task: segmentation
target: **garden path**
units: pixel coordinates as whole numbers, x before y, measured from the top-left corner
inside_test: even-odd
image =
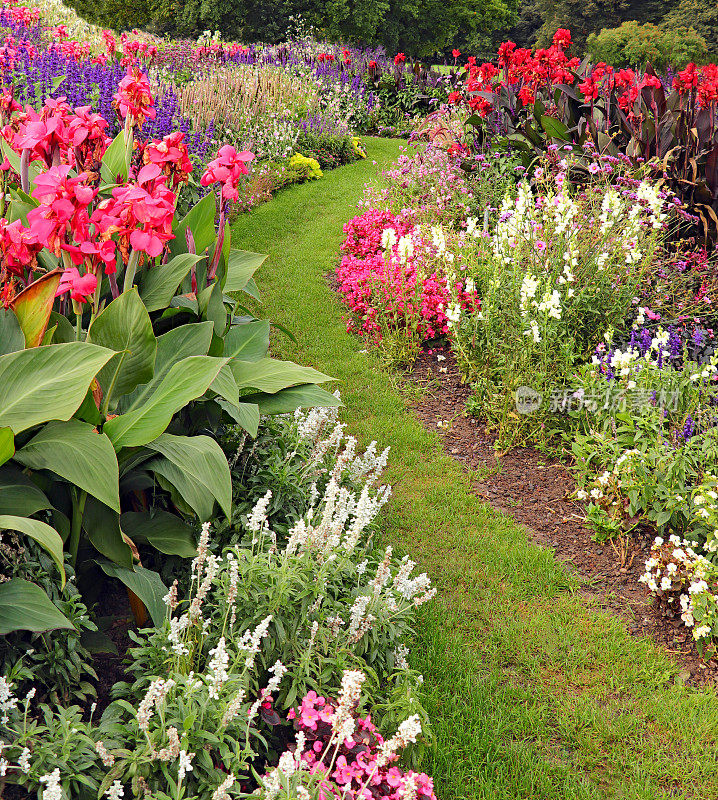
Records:
[[[326,279],[336,261],[344,224],[354,213],[365,181],[376,179],[375,160],[382,169],[399,155],[400,141],[368,139],[369,159],[326,173],[322,180],[289,189],[234,224],[235,245],[271,255],[258,274],[264,301],[263,313],[294,332],[296,344],[275,330],[273,354],[306,362],[338,378],[348,430],[365,443],[372,439],[392,447],[386,478],[395,492],[381,522],[384,540],[415,558],[439,588],[438,600],[423,608],[410,662],[425,676],[425,703],[433,719],[436,741],[424,769],[435,777],[437,795],[444,800],[525,800],[668,799],[715,800],[718,796],[718,698],[713,690],[698,691],[682,685],[677,664],[648,640],[632,638],[623,621],[607,614],[581,597],[576,580],[549,550],[533,545],[526,529],[476,497],[470,489],[475,478],[444,452],[437,433],[426,430],[410,411],[417,392],[401,384],[360,341],[347,333],[341,308]]]

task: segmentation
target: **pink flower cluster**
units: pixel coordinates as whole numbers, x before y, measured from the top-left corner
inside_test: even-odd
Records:
[[[377,341],[381,338],[382,324],[397,329],[413,325],[423,339],[431,339],[447,332],[446,318],[444,311],[449,298],[445,279],[430,265],[436,253],[409,221],[408,216],[396,216],[390,212],[371,209],[347,223],[344,227],[346,238],[341,247],[345,254],[336,270],[339,293],[352,314],[348,327]],[[393,244],[385,249],[382,244],[382,234],[387,229],[393,230]],[[403,237],[412,239],[409,252],[400,253],[399,240]]]
[[[135,255],[134,264],[152,266],[150,259],[160,258],[172,238],[177,186],[187,181],[192,166],[182,132],[174,132],[159,140],[135,142],[131,131],[126,131],[131,151],[128,179],[119,174],[110,195],[100,189],[101,160],[110,141],[106,134],[107,122],[88,107],[71,108],[64,98],[47,98],[39,113],[28,107],[23,111],[13,99],[11,89],[0,95],[0,118],[7,121],[0,133],[18,156],[18,160],[5,159],[1,166],[6,184],[20,186],[38,202],[27,213],[27,222],[0,220],[0,294],[3,302],[10,302],[15,294],[36,277],[38,252],[44,247],[60,260],[65,269],[58,293],[70,291],[73,301],[89,298],[105,274],[108,278],[114,295],[118,294],[114,274]],[[153,100],[146,77],[131,67],[119,93],[118,106],[135,124],[153,113]],[[231,190],[253,155],[224,147],[211,165],[214,179]],[[31,183],[29,164],[40,161],[42,171]]]
[[[254,159],[254,154],[247,151],[237,152],[233,146],[225,145],[217,152],[217,158],[209,162],[200,180],[201,186],[207,186],[217,183],[221,184],[221,196],[223,201],[232,200],[237,201],[239,197],[238,186],[241,178],[249,172],[247,164]]]
[[[326,773],[327,779],[323,784],[324,795],[328,797],[351,798],[356,800],[400,800],[407,796],[408,784],[414,786],[416,800],[436,800],[432,778],[425,774],[403,769],[395,765],[400,756],[389,749],[385,758],[381,757],[384,740],[369,716],[362,718],[357,717],[355,730],[352,736],[339,744],[331,772],[328,767],[335,750],[335,744],[327,747],[332,738],[335,703],[311,690],[303,699],[298,711],[290,710],[288,717],[294,720],[295,729],[305,735],[305,749],[301,757],[312,772]]]

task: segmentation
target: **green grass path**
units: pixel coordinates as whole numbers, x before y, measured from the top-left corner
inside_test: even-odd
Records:
[[[257,276],[264,300],[263,315],[289,328],[298,337],[296,345],[277,332],[273,339],[275,353],[313,366],[339,379],[348,430],[363,440],[392,445],[387,479],[395,493],[382,522],[385,539],[413,556],[439,587],[439,598],[423,610],[410,661],[425,675],[426,703],[434,721],[437,744],[425,769],[434,775],[438,798],[529,799],[684,798],[718,799],[718,699],[713,692],[699,693],[676,682],[677,667],[649,642],[632,639],[621,622],[588,605],[576,592],[576,583],[550,553],[532,544],[523,528],[471,495],[470,478],[442,449],[438,436],[415,421],[394,381],[346,330],[341,309],[324,279],[336,261],[344,223],[355,214],[363,183],[377,176],[372,158],[383,168],[399,155],[398,141],[368,139],[369,159],[328,173],[319,181],[290,189],[235,224],[233,245],[271,255]]]

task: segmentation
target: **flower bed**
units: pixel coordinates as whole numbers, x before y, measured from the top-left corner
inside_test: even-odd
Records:
[[[345,436],[333,410],[320,409],[272,423],[253,445],[230,430],[222,443],[234,465],[235,495],[243,511],[213,531],[204,524],[192,563],[184,562],[163,601],[165,621],[134,636],[125,681],[114,686],[116,701],[84,721],[78,707],[50,709],[36,699],[37,676],[10,671],[0,682],[4,775],[10,782],[57,797],[134,796],[228,798],[257,786],[249,770],[267,774],[258,780],[259,796],[344,796],[347,790],[371,792],[372,796],[404,796],[408,789],[433,799],[431,778],[395,764],[403,748],[418,747],[429,732],[427,717],[415,695],[421,679],[407,667],[405,643],[415,609],[435,594],[426,575],[412,576],[414,563],[372,546],[372,521],[390,493],[376,485],[388,455],[372,446],[357,454],[355,440]],[[367,713],[380,703],[405,721],[393,732]],[[262,489],[268,484],[281,487],[288,464],[293,472],[292,495]],[[289,462],[277,453],[277,446],[294,449]],[[50,660],[36,664],[39,674],[50,668]]]
[[[615,100],[633,125],[651,102],[657,126],[665,121],[659,96],[666,84],[653,75],[621,74],[604,65],[579,67],[567,54],[571,36],[559,30],[552,49],[531,54],[508,43],[499,50],[499,67],[468,61],[464,87],[450,98],[455,106],[428,119],[414,146],[389,172],[385,191],[367,191],[360,216],[346,226],[342,261],[337,270],[338,289],[351,315],[349,325],[398,361],[412,361],[421,345],[438,337],[447,340],[473,392],[470,409],[485,420],[503,448],[529,441],[554,450],[570,450],[578,484],[577,497],[587,502],[586,519],[600,541],[627,537],[637,525],[650,526],[659,534],[643,580],[668,616],[682,618],[701,648],[718,636],[718,589],[714,561],[717,357],[715,353],[714,270],[710,224],[703,228],[708,247],[694,239],[696,217],[710,214],[674,186],[670,160],[661,162],[663,143],[636,144],[637,130],[604,137],[613,127],[569,127],[573,90],[586,99],[584,109]],[[689,68],[676,76],[667,106],[709,122],[715,115],[711,67]],[[482,137],[463,136],[456,123],[463,102],[469,106]],[[703,142],[683,143],[681,152],[711,152],[714,132]],[[539,77],[546,67],[550,85],[562,84],[552,107]]]

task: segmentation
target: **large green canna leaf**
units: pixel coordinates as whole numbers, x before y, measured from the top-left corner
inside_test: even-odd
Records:
[[[299,408],[324,407],[341,407],[343,403],[333,395],[316,385],[308,384],[288,388],[273,394],[257,393],[241,396],[244,402],[257,404],[260,413],[267,415],[285,414],[290,413]]]
[[[274,393],[291,386],[302,384],[313,384],[333,380],[332,378],[311,368],[298,365],[292,362],[278,360],[270,358],[264,358],[258,361],[250,362],[234,358],[231,362],[231,368],[239,389],[250,389],[261,392]]]
[[[103,407],[108,409],[112,396],[117,397],[133,391],[138,385],[149,382],[153,378],[157,345],[148,312],[138,294],[137,288],[125,292],[115,299],[96,316],[88,330],[87,341],[115,350],[117,354],[97,375],[103,392]]]
[[[55,529],[43,522],[25,517],[2,514],[0,518],[0,529],[18,531],[32,538],[46,550],[55,562],[61,575],[61,585],[64,586],[66,577],[64,567],[63,544],[62,539]]]
[[[34,426],[54,419],[68,420],[80,406],[95,375],[114,355],[113,351],[81,341],[34,348],[0,356],[0,427],[10,427],[16,434]]]
[[[183,495],[187,488],[193,497],[197,492],[215,498],[228,519],[231,514],[232,490],[230,473],[226,458],[222,450],[215,440],[206,436],[195,436],[189,437],[164,434],[148,444],[147,448],[159,453],[177,469],[160,471]],[[157,470],[157,459],[147,465],[148,469]],[[182,472],[183,478],[177,479],[177,471]],[[210,516],[202,514],[201,517],[204,522]],[[185,499],[192,505],[189,497],[185,495]]]
[[[0,355],[3,355],[25,349],[25,337],[19,321],[14,311],[10,308],[6,309],[0,305]]]
[[[6,465],[0,469],[0,514],[6,514],[25,517],[29,517],[42,510],[50,509],[52,505],[44,493],[22,472],[12,465]]]
[[[232,249],[229,254],[227,272],[222,290],[227,293],[241,291],[246,289],[247,285],[257,269],[262,265],[268,256],[264,255],[242,250]]]
[[[193,265],[202,259],[202,256],[186,253],[182,253],[171,259],[168,263],[153,267],[143,272],[140,296],[149,313],[168,307],[178,287]]]
[[[215,282],[200,292],[197,297],[199,304],[199,308],[203,316],[214,324],[214,331],[217,336],[223,335],[227,325],[227,311],[225,307],[221,286]]]
[[[37,632],[59,629],[74,629],[73,625],[56,607],[41,588],[25,580],[18,578],[14,578],[5,583],[0,583],[0,635],[6,635],[17,630],[25,630]]]
[[[47,327],[60,279],[63,271],[58,269],[44,275],[29,285],[12,300],[11,306],[16,315],[24,334],[26,348],[38,347],[41,343]]]
[[[147,542],[161,552],[170,555],[176,555],[187,558],[196,556],[195,538],[191,527],[177,516],[165,511],[158,510],[153,513],[149,512],[127,512],[121,515],[120,522],[123,530],[136,544]]]
[[[151,395],[141,403],[135,402],[127,412],[108,421],[103,428],[112,441],[116,451],[122,447],[144,445],[161,435],[171,421],[173,415],[188,403],[204,394],[228,359],[203,356],[191,356],[173,365]]]
[[[33,469],[45,469],[51,471],[95,497],[119,513],[119,470],[114,447],[107,435],[98,433],[92,425],[73,419],[65,422],[55,421],[49,423],[21,449],[15,455],[15,461]]]
[[[160,628],[166,618],[167,610],[163,598],[169,591],[157,573],[137,565],[133,568],[125,568],[109,562],[99,561],[99,565],[108,576],[117,578],[129,588],[145,605],[155,626]]]
[[[209,521],[215,516],[215,496],[207,492],[204,487],[195,483],[184,469],[163,457],[156,457],[147,463],[147,469],[152,471],[160,486],[171,493],[173,502],[184,513],[190,514],[194,513],[200,521]]]
[[[98,551],[116,564],[130,568],[132,564],[132,551],[129,545],[124,539],[120,521],[120,515],[115,511],[92,497],[87,497],[83,518],[83,527],[89,540]]]
[[[138,406],[151,396],[174,364],[190,356],[206,355],[211,344],[213,332],[213,324],[209,322],[185,324],[171,330],[157,338],[157,350],[154,374],[151,381],[138,387],[135,391],[121,399],[118,408],[123,412]]]
[[[221,370],[209,388],[218,394],[228,402],[236,406],[239,402],[238,388],[235,380],[229,365],[225,365]]]
[[[15,450],[14,441],[14,437],[12,429],[8,427],[0,428],[0,466],[9,460],[14,454]]]
[[[257,361],[266,357],[269,346],[270,324],[268,320],[260,320],[233,325],[224,337],[224,355],[236,357],[243,361]]]
[[[223,400],[218,401],[219,406],[252,437],[256,437],[260,421],[260,413],[259,406],[254,402],[244,402],[244,400],[236,405]],[[268,395],[262,395],[263,398]]]

